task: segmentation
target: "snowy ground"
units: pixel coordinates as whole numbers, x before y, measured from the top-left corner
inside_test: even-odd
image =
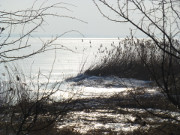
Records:
[[[149,114],[148,111],[158,115],[164,115],[171,116],[176,119],[180,120],[180,112],[165,110],[167,109],[164,105],[165,100],[163,95],[159,92],[155,88],[151,87],[151,82],[133,79],[120,78],[116,77],[102,77],[83,75],[81,74],[76,77],[67,79],[66,81],[76,88],[81,88],[81,91],[77,92],[75,100],[77,101],[75,105],[75,110],[71,111],[63,118],[63,122],[59,122],[59,129],[70,128],[82,134],[92,134],[96,133],[105,134],[113,133],[117,134],[121,134],[121,132],[132,132],[136,130],[144,131],[148,129],[153,126],[156,126],[163,123],[173,122],[176,123],[173,119],[163,119],[160,117],[155,117]],[[142,102],[143,106],[139,106],[137,102],[134,98],[138,98]],[[156,107],[152,105],[157,103],[155,102],[160,102]],[[145,104],[146,109],[142,108]]]
[[[94,76],[90,76],[82,74],[80,74],[80,75],[66,79],[62,84],[63,85],[62,88],[66,90],[64,91],[60,90],[62,91],[57,92],[55,96],[58,97],[63,97],[65,98],[74,96],[74,98],[84,98],[101,97],[108,97],[113,95],[117,93],[120,93],[127,94],[128,90],[129,90],[141,87],[142,88],[148,88],[146,91],[149,93],[159,94],[158,93],[154,88],[151,87],[151,83],[153,82],[148,81],[138,80],[134,79],[120,78],[114,76],[104,77]]]
[[[57,128],[60,130],[67,128],[73,132],[77,132],[80,134],[118,134],[127,133],[132,134],[136,131],[140,132],[143,134],[150,129],[155,128],[164,124],[174,127],[177,126],[173,124],[179,124],[178,121],[180,121],[180,112],[166,100],[163,94],[158,91],[156,87],[152,87],[152,82],[148,81],[138,80],[134,79],[120,78],[112,76],[106,77],[90,76],[81,74],[75,77],[69,78],[63,81],[61,85],[60,90],[55,93],[54,97],[59,99],[62,98],[68,99],[67,98],[73,99],[69,103],[70,107],[72,107],[64,117],[57,121]]]

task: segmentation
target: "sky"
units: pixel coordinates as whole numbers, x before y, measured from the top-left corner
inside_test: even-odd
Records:
[[[62,15],[67,15],[75,17],[84,21],[88,23],[84,23],[79,21],[66,18],[60,18],[54,17],[46,18],[46,22],[43,26],[36,34],[44,36],[57,35],[70,30],[77,30],[83,34],[86,38],[109,38],[126,37],[131,34],[130,33],[130,28],[132,28],[131,24],[125,23],[118,23],[112,22],[103,17],[99,12],[92,0],[56,0],[50,1],[50,0],[46,2],[46,5],[49,5],[53,3],[60,2],[64,2],[72,4],[76,6],[66,6],[73,12],[68,12],[62,9],[55,10],[54,12],[59,14]],[[25,9],[31,6],[32,5],[34,0],[0,0],[0,8],[7,11],[12,11]],[[64,37],[83,37],[79,34],[74,32],[70,33],[69,33]],[[40,5],[44,0],[38,0],[36,6]]]

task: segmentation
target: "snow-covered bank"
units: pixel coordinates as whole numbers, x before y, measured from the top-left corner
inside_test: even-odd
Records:
[[[104,77],[98,76],[92,76],[84,74],[82,74],[78,75],[78,76],[67,79],[65,80],[69,82],[74,82],[74,85],[81,85],[87,87],[110,88],[121,88],[138,87],[150,87],[150,85],[151,81],[146,81],[134,79],[128,78],[121,78],[114,76],[108,76]]]
[[[155,92],[155,90],[152,90],[151,83],[150,81],[137,80],[135,79],[121,78],[114,76],[108,76],[104,77],[98,76],[91,76],[84,74],[80,74],[80,75],[66,79],[65,82],[66,82],[72,86],[73,86],[74,89],[79,89],[81,97],[86,98],[91,97],[106,96],[110,96],[116,93],[121,93],[119,92],[127,93],[128,90],[140,87],[146,88],[150,88],[149,89],[147,89]],[[77,93],[78,95],[78,92]]]

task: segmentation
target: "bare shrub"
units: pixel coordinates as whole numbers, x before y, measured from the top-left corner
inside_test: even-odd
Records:
[[[149,1],[135,0],[121,0],[123,1],[118,0],[114,3],[116,1],[93,0],[94,4],[102,15],[109,20],[113,22],[122,23],[130,23],[138,31],[148,38],[152,40],[154,49],[152,48],[151,52],[159,50],[161,51],[159,58],[157,58],[161,60],[160,68],[160,72],[156,68],[156,63],[151,63],[147,66],[147,61],[143,57],[144,64],[150,69],[151,74],[156,81],[156,85],[160,87],[163,93],[168,97],[169,101],[173,103],[176,107],[180,108],[179,91],[179,65],[180,55],[179,40],[175,40],[179,38],[180,23],[179,1],[177,0],[171,1],[173,0],[159,0],[155,1],[147,0]],[[114,15],[110,16],[103,8],[111,10],[109,11]],[[133,34],[134,30],[131,30],[131,35],[133,40],[135,35]],[[134,18],[136,15],[136,19]],[[150,46],[144,47],[146,48]]]
[[[1,128],[0,132],[3,134],[7,134],[11,133],[16,134],[35,134],[42,131],[46,131],[48,129],[53,131],[57,126],[56,122],[61,121],[61,119],[67,112],[73,108],[73,106],[68,106],[68,102],[72,100],[72,98],[65,99],[61,98],[60,100],[55,100],[53,96],[56,92],[60,92],[60,88],[61,82],[53,84],[50,84],[51,73],[47,78],[47,82],[42,84],[39,79],[42,75],[39,71],[37,82],[34,82],[34,80],[30,80],[29,82],[26,82],[26,78],[23,73],[19,73],[17,69],[12,70],[7,67],[7,82],[3,81],[1,85],[0,93],[1,99],[1,107],[0,105],[1,112],[0,116],[1,122],[0,124]]]

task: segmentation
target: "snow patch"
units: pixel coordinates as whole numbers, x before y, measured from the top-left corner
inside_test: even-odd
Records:
[[[105,88],[119,88],[136,87],[150,87],[150,85],[148,85],[152,82],[150,81],[146,81],[140,80],[129,78],[121,78],[114,76],[104,76],[106,77],[98,76],[92,76],[84,74],[82,74],[78,75],[78,76],[67,79],[65,80],[68,82],[74,82],[74,85],[79,85],[87,87]]]

